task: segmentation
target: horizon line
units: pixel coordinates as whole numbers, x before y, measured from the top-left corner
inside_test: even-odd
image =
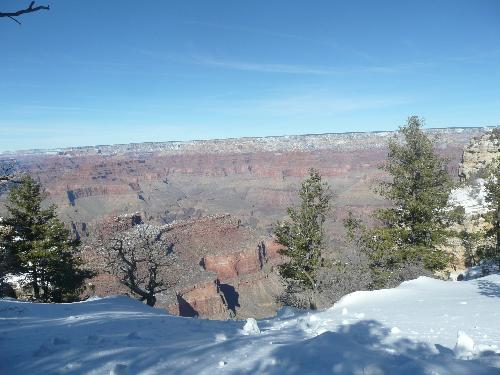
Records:
[[[399,130],[374,130],[372,131],[354,131],[336,132],[314,133],[291,134],[260,136],[247,136],[237,137],[217,138],[182,140],[154,141],[136,142],[94,145],[73,146],[69,146],[49,148],[38,148],[0,151],[0,157],[26,153],[27,154],[39,154],[47,152],[57,152],[84,149],[89,149],[103,147],[112,147],[132,145],[155,144],[185,144],[194,142],[225,141],[244,139],[259,139],[274,138],[297,137],[317,136],[326,135],[364,134],[385,133],[395,133]],[[485,126],[455,126],[439,127],[423,128],[423,131],[432,131],[450,129],[490,129],[499,127],[500,125],[489,125]]]

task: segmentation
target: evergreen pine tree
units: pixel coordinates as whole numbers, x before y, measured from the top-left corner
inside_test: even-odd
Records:
[[[485,233],[488,245],[483,250],[481,256],[485,258],[496,259],[500,267],[500,157],[498,159],[492,162],[489,169],[491,173],[486,184],[486,192],[487,190],[486,200],[492,209],[485,216],[486,223],[489,223],[490,227]]]
[[[82,261],[76,255],[78,241],[71,238],[69,231],[57,217],[55,204],[44,209],[42,204],[45,195],[40,184],[28,176],[24,176],[17,186],[13,187],[9,195],[7,207],[9,215],[4,221],[9,230],[8,234],[2,236],[6,254],[11,254],[14,258],[11,265],[11,270],[16,273],[25,275],[34,299],[46,302],[56,302],[69,301],[77,299],[85,278],[91,276],[91,273],[80,268]]]
[[[397,137],[390,140],[388,158],[381,168],[390,175],[390,180],[381,182],[377,191],[393,204],[390,208],[379,209],[375,215],[381,225],[365,232],[364,241],[367,247],[373,273],[375,287],[384,286],[390,278],[401,277],[398,273],[407,264],[421,264],[424,268],[433,272],[444,269],[449,263],[451,256],[442,248],[453,233],[449,226],[460,219],[459,210],[450,210],[446,207],[453,182],[447,171],[447,161],[435,153],[435,143],[421,130],[422,122],[415,116],[409,118],[407,123],[398,130],[404,140],[402,144]]]
[[[310,169],[308,178],[302,182],[301,188],[299,193],[300,203],[297,207],[289,207],[287,211],[290,221],[278,222],[274,229],[274,233],[278,243],[284,246],[280,253],[286,256],[287,262],[279,267],[281,276],[285,279],[289,286],[295,286],[308,294],[310,308],[315,309],[318,278],[318,271],[321,264],[325,238],[323,228],[330,205],[331,196],[328,184],[322,181],[321,175],[315,169]]]

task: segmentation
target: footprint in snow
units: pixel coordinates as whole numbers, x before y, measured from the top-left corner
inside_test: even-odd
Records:
[[[71,362],[62,367],[62,373],[71,373],[81,368],[82,364],[79,362]]]
[[[127,339],[132,340],[137,340],[141,339],[141,338],[138,333],[134,331],[135,332],[132,332],[127,335]]]
[[[34,357],[38,357],[50,355],[51,354],[55,352],[54,348],[50,346],[46,343],[41,344],[39,347],[33,354]]]
[[[64,345],[69,344],[69,340],[64,338],[58,337],[54,337],[52,340],[52,344],[55,345],[59,346],[60,345]]]
[[[99,336],[97,335],[91,335],[87,336],[87,343],[90,344],[96,344],[99,340]]]
[[[126,375],[128,374],[127,365],[123,364],[118,364],[114,365],[109,374],[110,375]]]

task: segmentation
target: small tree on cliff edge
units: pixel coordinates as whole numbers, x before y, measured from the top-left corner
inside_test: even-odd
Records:
[[[181,278],[181,267],[178,257],[172,253],[173,243],[169,243],[162,239],[162,230],[154,225],[144,224],[139,224],[124,232],[115,232],[108,236],[101,236],[98,246],[102,249],[105,257],[105,269],[111,274],[117,277],[122,285],[126,286],[134,297],[141,301],[145,301],[147,305],[154,307],[157,301],[157,295],[172,289],[178,284]]]
[[[302,182],[301,188],[299,193],[300,203],[297,207],[288,208],[289,221],[278,222],[274,228],[274,233],[278,243],[284,246],[280,253],[287,257],[287,262],[279,267],[280,273],[289,285],[295,285],[308,294],[310,309],[316,309],[316,300],[318,270],[322,261],[322,251],[324,247],[324,236],[323,225],[330,207],[331,194],[328,184],[322,181],[321,175],[315,169],[310,169],[308,178]]]
[[[7,208],[9,215],[4,221],[6,227],[11,229],[2,233],[2,242],[7,253],[11,255],[9,270],[14,273],[25,275],[27,284],[30,288],[35,300],[47,302],[55,302],[72,301],[77,299],[85,278],[90,277],[91,273],[80,268],[82,261],[76,255],[78,241],[71,238],[69,230],[65,228],[62,222],[58,219],[54,205],[44,209],[42,205],[45,195],[40,184],[35,181],[28,175],[21,179],[20,183],[11,190],[8,200]]]
[[[378,210],[376,216],[382,225],[367,232],[364,237],[371,263],[371,267],[374,272],[375,287],[382,287],[392,278],[399,277],[397,272],[409,264],[420,264],[426,269],[432,271],[442,270],[449,264],[450,256],[442,248],[453,234],[449,226],[460,219],[459,209],[454,211],[447,208],[448,197],[453,186],[453,182],[447,171],[447,161],[434,152],[435,143],[421,130],[422,122],[414,115],[398,130],[404,140],[402,144],[396,137],[389,142],[389,151],[387,159],[381,168],[389,174],[392,179],[380,183],[378,192],[392,203],[392,207]]]
[[[485,221],[491,226],[483,233],[488,242],[481,250],[480,258],[492,259],[496,259],[500,267],[500,157],[491,163],[488,172],[491,172],[486,184],[486,200],[490,206],[491,210],[485,215]],[[497,131],[495,135],[498,137],[498,143],[500,143],[500,131]]]

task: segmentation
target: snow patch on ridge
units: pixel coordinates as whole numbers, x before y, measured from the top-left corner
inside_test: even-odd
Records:
[[[448,203],[451,206],[455,207],[460,206],[464,207],[466,216],[470,216],[478,214],[483,214],[489,211],[488,203],[486,202],[487,190],[485,185],[487,181],[479,178],[474,181],[472,185],[454,189],[451,191]]]

